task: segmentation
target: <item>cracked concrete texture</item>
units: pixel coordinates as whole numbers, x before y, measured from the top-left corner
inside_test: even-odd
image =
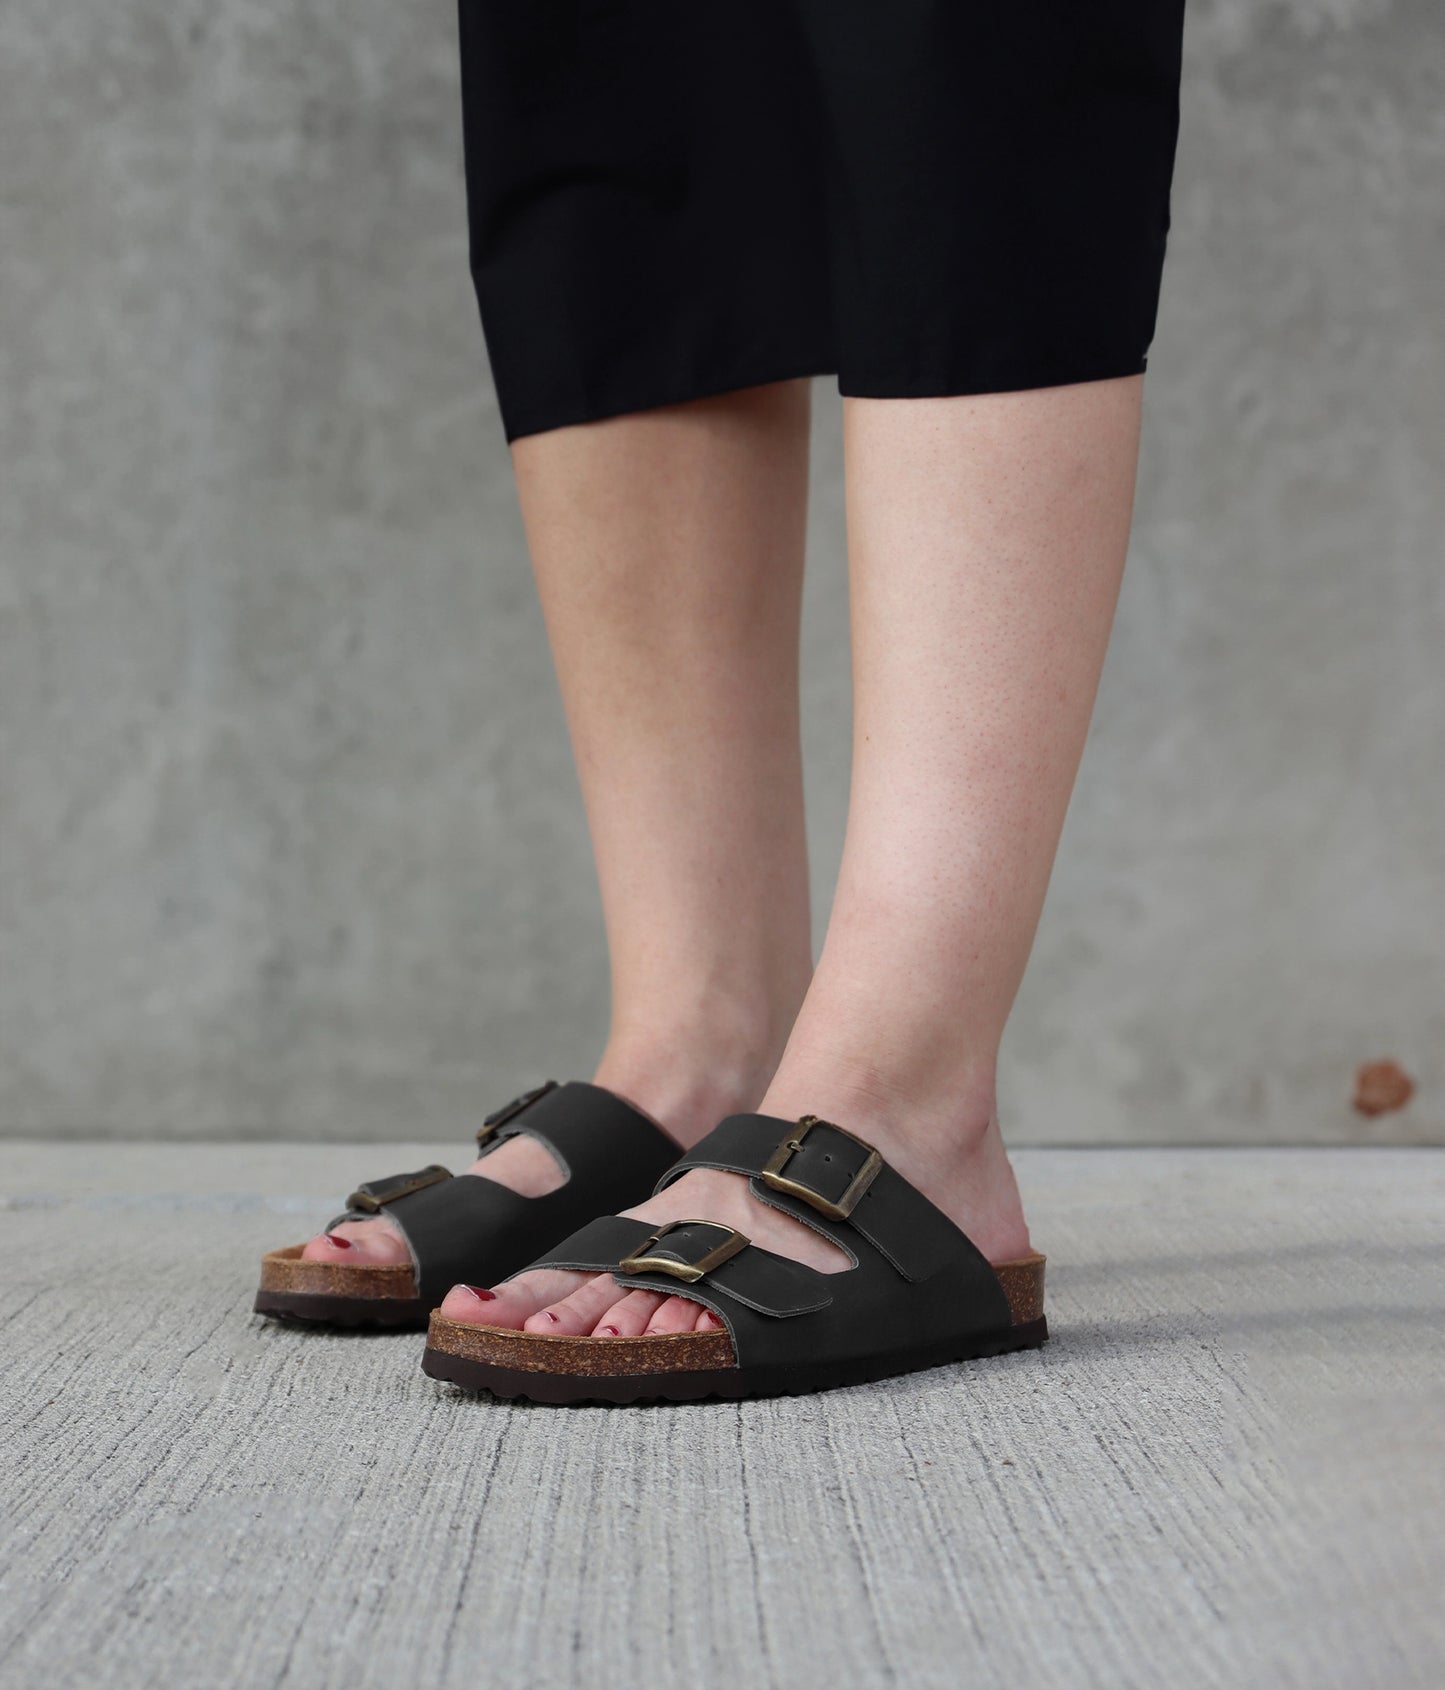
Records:
[[[397,8],[375,0],[121,0],[100,14],[13,0],[1,17],[0,218],[0,1132],[191,1135],[446,1136],[539,1073],[584,1073],[605,1027],[606,967],[582,820],[467,280],[451,5]],[[1008,1119],[1019,1139],[1435,1139],[1445,1136],[1445,758],[1439,654],[1445,633],[1445,341],[1439,310],[1445,51],[1435,0],[1193,0],[1171,258],[1149,386],[1149,431],[1133,554],[1093,734],[1002,1073]],[[804,703],[819,919],[826,911],[846,798],[846,645],[837,403],[821,387]],[[1366,1123],[1349,1108],[1356,1064],[1396,1057],[1418,1082],[1409,1108]]]

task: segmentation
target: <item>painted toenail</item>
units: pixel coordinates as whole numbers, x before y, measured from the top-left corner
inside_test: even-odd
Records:
[[[560,1323],[560,1317],[549,1309],[544,1311],[546,1319],[553,1323]]]
[[[337,1248],[345,1250],[352,1248],[352,1241],[334,1234],[326,1234],[326,1241]]]
[[[620,1336],[620,1329],[612,1325],[608,1325],[600,1328],[601,1333],[614,1336]]]
[[[471,1285],[461,1287],[469,1292],[480,1301],[496,1300],[496,1293],[488,1288]]]

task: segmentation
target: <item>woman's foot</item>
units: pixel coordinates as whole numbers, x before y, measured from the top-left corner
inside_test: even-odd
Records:
[[[753,1107],[765,1084],[756,1062],[731,1064],[700,1081],[673,1072],[668,1065],[608,1054],[600,1066],[593,1082],[647,1114],[685,1149],[698,1141],[724,1114]],[[386,1214],[377,1217],[340,1223],[333,1231],[315,1236],[302,1250],[302,1260],[366,1266],[399,1265],[411,1262],[410,1252],[398,1229]],[[507,1140],[464,1170],[464,1174],[490,1179],[524,1195],[537,1198],[560,1188],[566,1177],[551,1152],[537,1138],[521,1135]],[[731,1076],[720,1081],[715,1074],[724,1070]]]
[[[810,1112],[831,1120],[875,1146],[892,1166],[962,1228],[990,1261],[1007,1261],[1029,1254],[1030,1245],[1016,1182],[1003,1145],[991,1097],[973,1113],[929,1111],[919,1104],[885,1118],[874,1086],[834,1074],[830,1081],[780,1073],[759,1109],[788,1120]],[[606,1337],[712,1329],[718,1324],[711,1312],[689,1299],[619,1288],[611,1276],[549,1271],[521,1275],[497,1287],[456,1287],[438,1311],[451,1319],[543,1334]],[[810,1228],[752,1197],[741,1175],[693,1169],[654,1198],[625,1213],[658,1224],[697,1217],[733,1227],[761,1247],[829,1273],[847,1269],[848,1257]]]

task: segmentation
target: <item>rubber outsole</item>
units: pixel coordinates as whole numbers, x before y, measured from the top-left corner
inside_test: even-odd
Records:
[[[466,1391],[507,1401],[523,1400],[554,1406],[615,1406],[802,1395],[1041,1346],[1048,1339],[1047,1322],[1043,1316],[984,1339],[972,1339],[901,1355],[863,1358],[845,1363],[800,1363],[781,1367],[607,1376],[529,1371],[480,1362],[428,1344],[421,1367],[428,1376],[457,1385]]]
[[[349,1328],[375,1327],[391,1330],[415,1330],[427,1327],[432,1306],[421,1299],[362,1297],[289,1292],[263,1289],[257,1293],[253,1307],[255,1313],[308,1324]]]

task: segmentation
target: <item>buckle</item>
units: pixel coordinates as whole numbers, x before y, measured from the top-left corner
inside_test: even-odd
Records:
[[[833,1123],[808,1115],[800,1118],[798,1125],[801,1130],[780,1142],[761,1171],[760,1178],[769,1188],[795,1196],[830,1218],[844,1220],[849,1217],[884,1165],[880,1154],[867,1143]],[[864,1153],[863,1158],[840,1196],[833,1198],[798,1180],[786,1177],[783,1171],[795,1155],[802,1151],[804,1141],[815,1128],[822,1128],[838,1136]],[[832,1156],[825,1154],[824,1161],[832,1161]]]
[[[704,1220],[690,1219],[670,1223],[648,1237],[633,1254],[620,1260],[615,1271],[626,1273],[658,1272],[688,1283],[694,1283],[750,1245],[750,1239],[731,1228]],[[702,1226],[710,1233],[723,1235],[721,1242],[699,1256],[689,1259],[680,1255],[659,1255],[653,1253],[661,1241],[676,1230]]]
[[[366,1213],[378,1213],[385,1206],[415,1192],[452,1178],[450,1171],[442,1165],[433,1164],[415,1173],[401,1175],[361,1186],[346,1199],[347,1209],[358,1209]]]
[[[476,1142],[479,1151],[494,1139],[499,1129],[529,1108],[543,1096],[558,1088],[559,1082],[548,1080],[540,1085],[514,1099],[503,1107],[486,1116],[476,1134]]]

